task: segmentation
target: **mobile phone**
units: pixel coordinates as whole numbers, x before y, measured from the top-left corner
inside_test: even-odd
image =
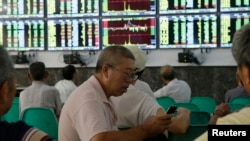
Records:
[[[177,109],[177,106],[173,105],[172,105],[168,108],[167,113],[168,114],[174,114]]]

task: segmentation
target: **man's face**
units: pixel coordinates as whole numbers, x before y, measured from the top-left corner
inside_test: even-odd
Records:
[[[250,70],[246,65],[242,65],[237,68],[239,73],[239,76],[241,80],[246,91],[250,94]]]
[[[109,69],[109,82],[108,80],[109,86],[109,90],[112,96],[119,96],[126,92],[128,87],[131,82],[132,81],[133,81],[132,77],[133,77],[135,73],[134,62],[132,59],[124,58],[123,58],[118,66],[110,66]]]

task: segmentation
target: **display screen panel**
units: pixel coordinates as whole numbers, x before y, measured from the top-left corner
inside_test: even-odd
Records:
[[[221,30],[220,34],[220,42],[221,40],[220,46],[223,47],[230,47],[232,46],[232,42],[233,38],[235,32],[240,29],[243,25],[250,23],[250,13],[226,13],[221,15],[221,19],[220,30]]]
[[[205,13],[216,12],[217,10],[217,1],[215,0],[159,0],[159,13],[162,14],[171,14],[188,13]]]
[[[0,0],[0,18],[31,18],[36,17],[43,18],[44,16],[44,0],[7,0]]]
[[[47,16],[48,18],[52,18],[57,17],[55,18],[68,17],[74,17],[93,16],[98,16],[99,14],[99,0],[47,0]]]
[[[246,11],[250,11],[250,1],[248,0],[221,0],[220,5],[220,11],[223,12],[231,12],[236,11],[234,12]]]
[[[40,50],[44,50],[45,48],[45,34],[44,21],[42,20],[3,20],[5,21],[0,21],[0,44],[7,48],[7,50],[14,51],[21,51]]]
[[[91,18],[89,19],[54,19],[48,20],[48,50],[99,50],[99,20],[97,19]]]
[[[155,22],[156,22],[154,17],[128,17],[124,18],[107,18],[102,20],[102,31],[102,35],[103,47],[114,45],[133,46],[137,46],[143,49],[155,49],[156,47],[156,26]]]
[[[203,14],[201,15],[181,15],[161,16],[159,19],[159,48],[213,48],[217,47],[217,16],[214,14]]]
[[[102,15],[105,16],[123,15],[149,15],[156,14],[156,0],[119,0],[102,0]]]

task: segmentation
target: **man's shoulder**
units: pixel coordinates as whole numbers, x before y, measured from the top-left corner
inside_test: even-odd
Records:
[[[53,139],[46,133],[29,125],[22,121],[19,121],[10,123],[5,121],[1,121],[0,123],[0,127],[1,135],[4,134],[5,134],[3,138],[6,140],[11,140],[9,139],[16,140],[30,140],[36,138],[37,141],[52,141]],[[14,138],[10,136],[15,136]]]
[[[27,92],[33,89],[32,86],[33,85],[31,85],[27,87],[20,92],[20,96],[23,95],[25,95],[27,93],[29,93]]]
[[[59,94],[59,90],[54,86],[51,86],[48,85],[44,86],[44,87],[43,91],[49,93]]]
[[[177,79],[178,82],[182,83],[186,83],[186,84],[188,83],[184,80]]]
[[[183,80],[178,80],[179,84],[183,86],[184,85],[188,87],[190,87],[187,81]]]
[[[54,86],[56,87],[57,86],[62,84],[63,82],[63,80],[58,80],[60,81],[56,82]]]
[[[242,87],[234,87],[236,88],[229,89],[226,93],[226,95],[239,95],[245,92],[246,93],[245,89]]]

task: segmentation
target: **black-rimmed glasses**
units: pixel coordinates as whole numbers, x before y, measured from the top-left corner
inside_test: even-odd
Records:
[[[123,74],[123,75],[126,79],[135,80],[139,77],[137,76],[139,75],[135,74],[135,70],[130,70],[130,72],[126,72],[116,68],[111,65],[108,64],[109,67]]]

